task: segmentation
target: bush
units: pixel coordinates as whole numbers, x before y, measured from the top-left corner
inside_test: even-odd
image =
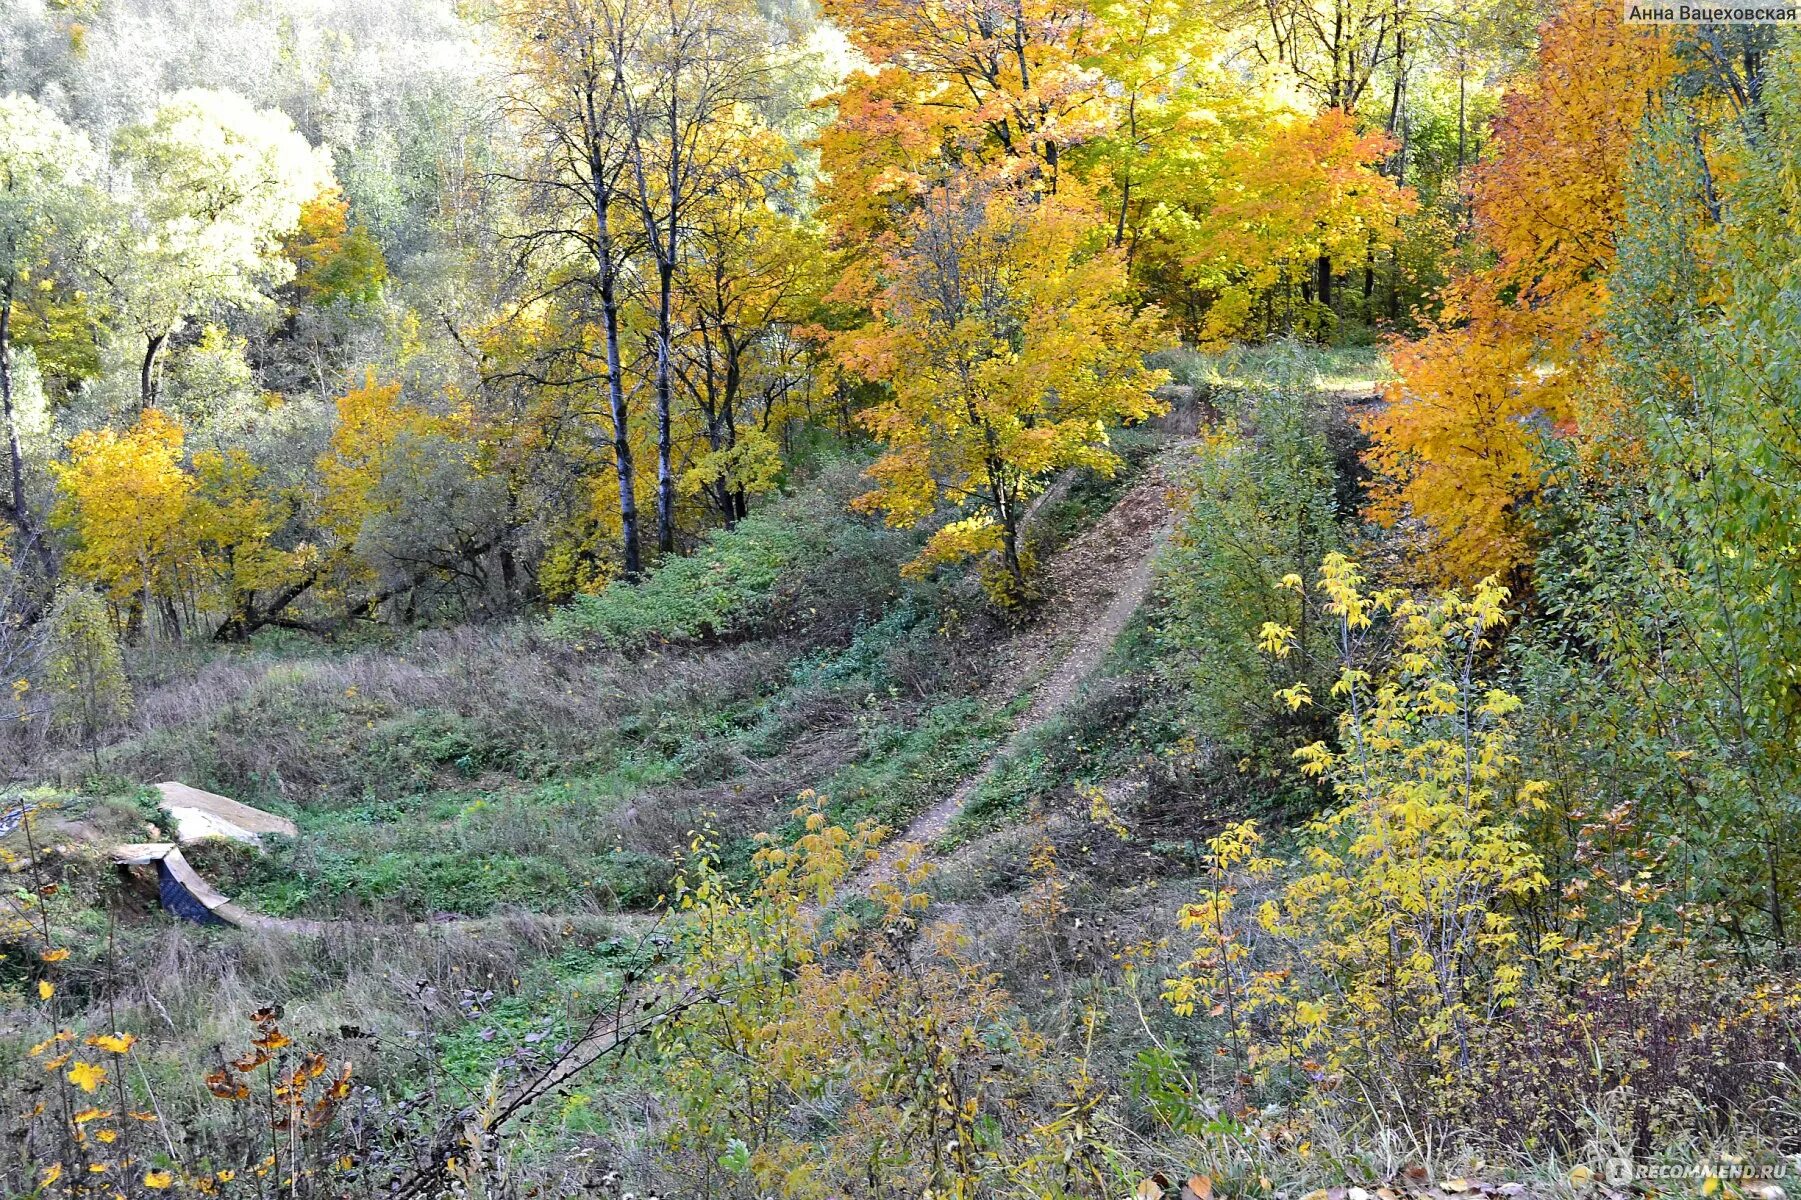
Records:
[[[1288,751],[1319,736],[1331,723],[1326,687],[1313,688],[1321,709],[1285,713],[1270,700],[1274,690],[1299,678],[1316,685],[1329,680],[1331,647],[1301,592],[1280,587],[1285,578],[1301,578],[1341,540],[1337,474],[1328,434],[1332,414],[1318,388],[1318,357],[1291,345],[1284,352],[1269,351],[1261,383],[1223,395],[1232,423],[1206,440],[1187,484],[1186,508],[1173,543],[1159,564],[1157,639],[1166,669],[1189,698],[1185,721],[1199,741],[1216,744],[1236,755],[1259,757],[1266,772],[1286,769]],[[1297,630],[1297,653],[1280,665],[1256,653],[1256,632],[1269,621]]]
[[[581,597],[552,615],[551,632],[565,641],[595,643],[623,651],[641,651],[657,645],[744,637],[774,632],[804,621],[810,629],[841,641],[857,623],[879,611],[900,589],[899,566],[916,552],[916,537],[849,514],[846,502],[860,487],[856,465],[842,462],[823,472],[809,487],[750,516],[733,528],[711,531],[692,555],[666,559],[636,585],[619,580],[595,595]]]
[[[581,597],[555,615],[552,628],[564,638],[592,640],[613,648],[636,651],[660,643],[695,641],[742,632],[767,615],[778,583],[807,550],[802,531],[768,512],[751,516],[733,530],[713,533],[693,556],[668,559],[641,583],[615,582],[596,595]]]

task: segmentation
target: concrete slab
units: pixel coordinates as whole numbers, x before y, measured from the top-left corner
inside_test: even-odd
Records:
[[[209,837],[223,837],[253,845],[259,843],[262,834],[279,834],[291,837],[297,834],[296,825],[285,818],[252,807],[226,797],[194,788],[179,782],[167,781],[155,785],[161,796],[159,806],[175,821],[177,841],[186,843]]]

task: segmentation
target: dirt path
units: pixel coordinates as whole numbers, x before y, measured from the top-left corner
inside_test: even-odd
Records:
[[[1024,690],[1032,700],[1014,722],[1004,743],[951,793],[924,810],[888,843],[877,861],[864,871],[861,886],[864,892],[892,877],[897,860],[905,853],[917,861],[920,851],[943,837],[966,803],[1019,751],[1038,728],[1067,708],[1151,591],[1155,552],[1173,528],[1172,475],[1192,444],[1184,439],[1168,446],[1110,511],[1055,558],[1045,574],[1053,616],[1020,632],[1002,655],[988,696],[998,705],[1010,703]],[[1010,686],[1023,679],[1026,687]]]

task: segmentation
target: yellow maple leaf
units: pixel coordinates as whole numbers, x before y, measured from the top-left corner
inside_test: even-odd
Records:
[[[111,1034],[91,1036],[86,1039],[86,1044],[117,1054],[123,1054],[129,1051],[137,1039],[135,1035],[130,1033],[115,1033]]]
[[[142,1181],[145,1187],[156,1190],[162,1190],[170,1188],[174,1181],[172,1173],[164,1170],[152,1170],[145,1174]]]
[[[107,1077],[107,1070],[99,1065],[83,1061],[78,1061],[69,1068],[67,1079],[86,1092],[93,1092]]]
[[[37,987],[39,996],[41,1001],[48,1001],[54,994],[55,990],[53,985],[48,980],[39,980]]]

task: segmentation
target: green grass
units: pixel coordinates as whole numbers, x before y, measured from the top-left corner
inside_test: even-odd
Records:
[[[668,861],[621,846],[614,818],[631,795],[679,777],[679,767],[665,758],[627,758],[605,774],[550,780],[531,788],[497,792],[438,792],[302,814],[300,840],[275,845],[245,873],[239,898],[252,907],[275,915],[356,906],[396,908],[417,916],[439,912],[478,916],[505,907],[547,912],[570,906],[641,907],[655,900],[668,874]],[[215,879],[230,891],[231,879]]]
[[[639,583],[616,582],[597,594],[580,597],[554,615],[550,626],[556,635],[572,642],[587,641],[623,650],[641,650],[654,645],[722,637],[751,629],[769,616],[778,586],[803,557],[816,551],[804,530],[783,519],[779,511],[769,510],[746,519],[736,529],[711,532],[693,556],[668,558]]]
[[[1205,392],[1242,389],[1259,384],[1267,375],[1274,358],[1295,352],[1294,343],[1276,342],[1260,345],[1236,347],[1217,354],[1185,348],[1161,353],[1154,364],[1170,371],[1173,382],[1198,388]],[[1313,359],[1322,387],[1336,391],[1374,390],[1378,385],[1394,378],[1386,348],[1377,344],[1303,348]]]
[[[621,812],[648,790],[700,781],[729,783],[753,750],[770,750],[763,706],[748,704],[712,715],[667,713],[652,727],[620,731],[635,747],[604,770],[498,791],[433,790],[300,812],[297,842],[277,841],[264,855],[206,865],[221,888],[255,909],[277,915],[361,910],[477,916],[508,908],[545,912],[568,907],[647,907],[666,886],[674,860],[633,849],[621,841]],[[956,699],[916,712],[883,700],[872,701],[861,714],[856,757],[816,783],[834,819],[852,823],[866,819],[898,828],[977,769],[1006,733],[1014,708],[998,709],[979,699]],[[727,848],[730,861],[749,856],[748,837]]]
[[[630,973],[640,973],[655,962],[654,952],[637,941],[613,938],[589,947],[575,946],[533,961],[515,980],[497,980],[467,989],[458,1000],[465,1021],[436,1037],[440,1066],[468,1084],[479,1088],[502,1057],[537,1045],[548,1049],[580,1032],[588,1013],[613,1001]]]
[[[960,781],[977,771],[1007,731],[1010,718],[1019,705],[997,708],[980,699],[959,699],[935,706],[912,725],[884,720],[872,721],[863,731],[863,751],[856,762],[837,771],[820,784],[819,790],[830,798],[829,815],[848,823],[871,818],[898,830],[932,802],[951,792]]]

